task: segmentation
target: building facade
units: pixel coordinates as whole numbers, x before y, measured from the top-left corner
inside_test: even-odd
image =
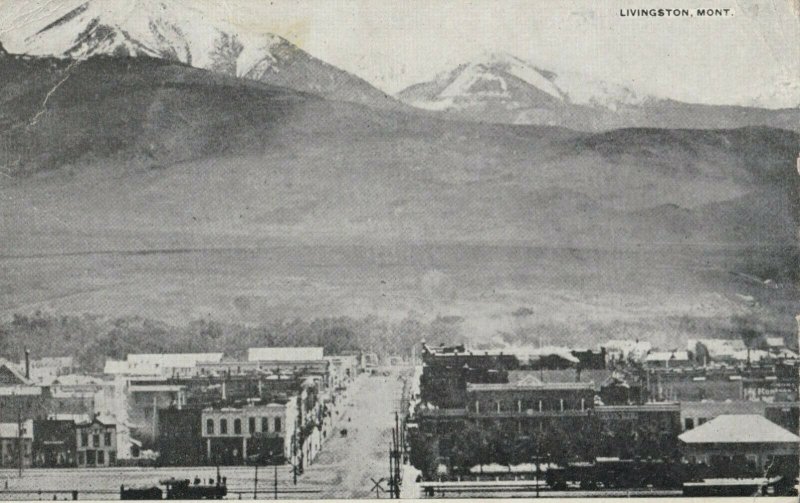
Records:
[[[28,420],[22,423],[0,423],[0,467],[7,468],[15,468],[19,466],[21,461],[23,467],[29,467],[32,465],[33,453],[32,445],[33,441],[33,429],[32,420]]]
[[[282,462],[292,458],[295,448],[293,444],[298,416],[297,402],[294,398],[284,403],[274,403],[241,407],[209,408],[201,412],[202,436],[206,446],[206,458],[210,463],[229,464],[244,464],[253,456],[265,457],[270,453],[273,460]]]
[[[116,425],[109,420],[96,417],[89,421],[76,424],[76,459],[78,467],[98,467],[115,466],[117,459]]]

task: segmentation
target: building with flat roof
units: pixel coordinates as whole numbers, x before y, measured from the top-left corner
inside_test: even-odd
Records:
[[[323,347],[263,347],[261,348],[249,348],[247,355],[248,361],[282,361],[287,362],[296,361],[323,360]]]
[[[122,362],[111,360],[106,361],[104,373],[112,375],[120,375],[134,377],[185,377],[196,375],[198,362],[218,362],[222,360],[224,353],[165,353],[163,354],[128,354],[126,360]]]
[[[270,452],[274,461],[292,459],[294,448],[293,440],[297,432],[295,426],[299,416],[296,397],[282,403],[275,403],[237,407],[210,408],[203,410],[201,416],[202,436],[206,444],[206,458],[209,462],[223,464],[245,464],[251,456],[265,457]]]

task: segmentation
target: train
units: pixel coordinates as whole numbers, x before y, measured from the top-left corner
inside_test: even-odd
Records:
[[[550,467],[545,473],[545,479],[548,486],[555,490],[565,490],[571,487],[575,487],[586,490],[599,489],[626,489],[652,487],[662,489],[680,489],[687,476],[685,465],[677,461],[654,459],[634,459],[599,458],[591,462],[571,462],[562,467]]]
[[[216,480],[210,479],[206,485],[199,478],[195,478],[193,483],[188,479],[180,479],[172,478],[159,481],[161,485],[165,486],[165,491],[156,486],[144,487],[120,487],[120,500],[158,500],[162,499],[179,500],[222,499],[227,495],[227,477],[220,477],[218,472]]]

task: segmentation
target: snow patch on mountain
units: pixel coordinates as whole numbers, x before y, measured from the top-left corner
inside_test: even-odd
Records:
[[[176,0],[170,2],[155,0],[104,0],[86,2],[64,14],[52,14],[50,19],[42,19],[43,28],[26,37],[21,52],[34,55],[43,55],[81,59],[98,54],[154,57],[182,62],[200,68],[210,69],[238,76],[242,76],[264,60],[275,61],[269,51],[283,39],[270,34],[252,34],[238,30],[224,22],[211,23],[188,3]]]
[[[648,97],[639,95],[623,85],[592,79],[577,73],[556,73],[542,69],[517,57],[506,54],[490,54],[470,63],[463,64],[449,72],[441,74],[429,82],[412,86],[400,92],[399,96],[413,106],[434,110],[456,109],[478,103],[485,99],[506,100],[508,106],[515,108],[536,107],[540,104],[533,97],[541,93],[564,105],[581,105],[615,111],[621,107],[642,104]],[[511,80],[515,80],[516,92],[512,92]]]

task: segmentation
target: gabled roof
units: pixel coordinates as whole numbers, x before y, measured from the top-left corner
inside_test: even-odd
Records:
[[[4,359],[0,358],[0,372],[4,371],[12,376],[17,382],[12,384],[30,385],[33,382],[25,376],[16,365]]]
[[[754,414],[743,414],[739,415],[721,415],[706,423],[684,433],[679,436],[680,441],[688,444],[707,443],[796,443],[800,442],[800,437],[788,431],[762,416]]]

